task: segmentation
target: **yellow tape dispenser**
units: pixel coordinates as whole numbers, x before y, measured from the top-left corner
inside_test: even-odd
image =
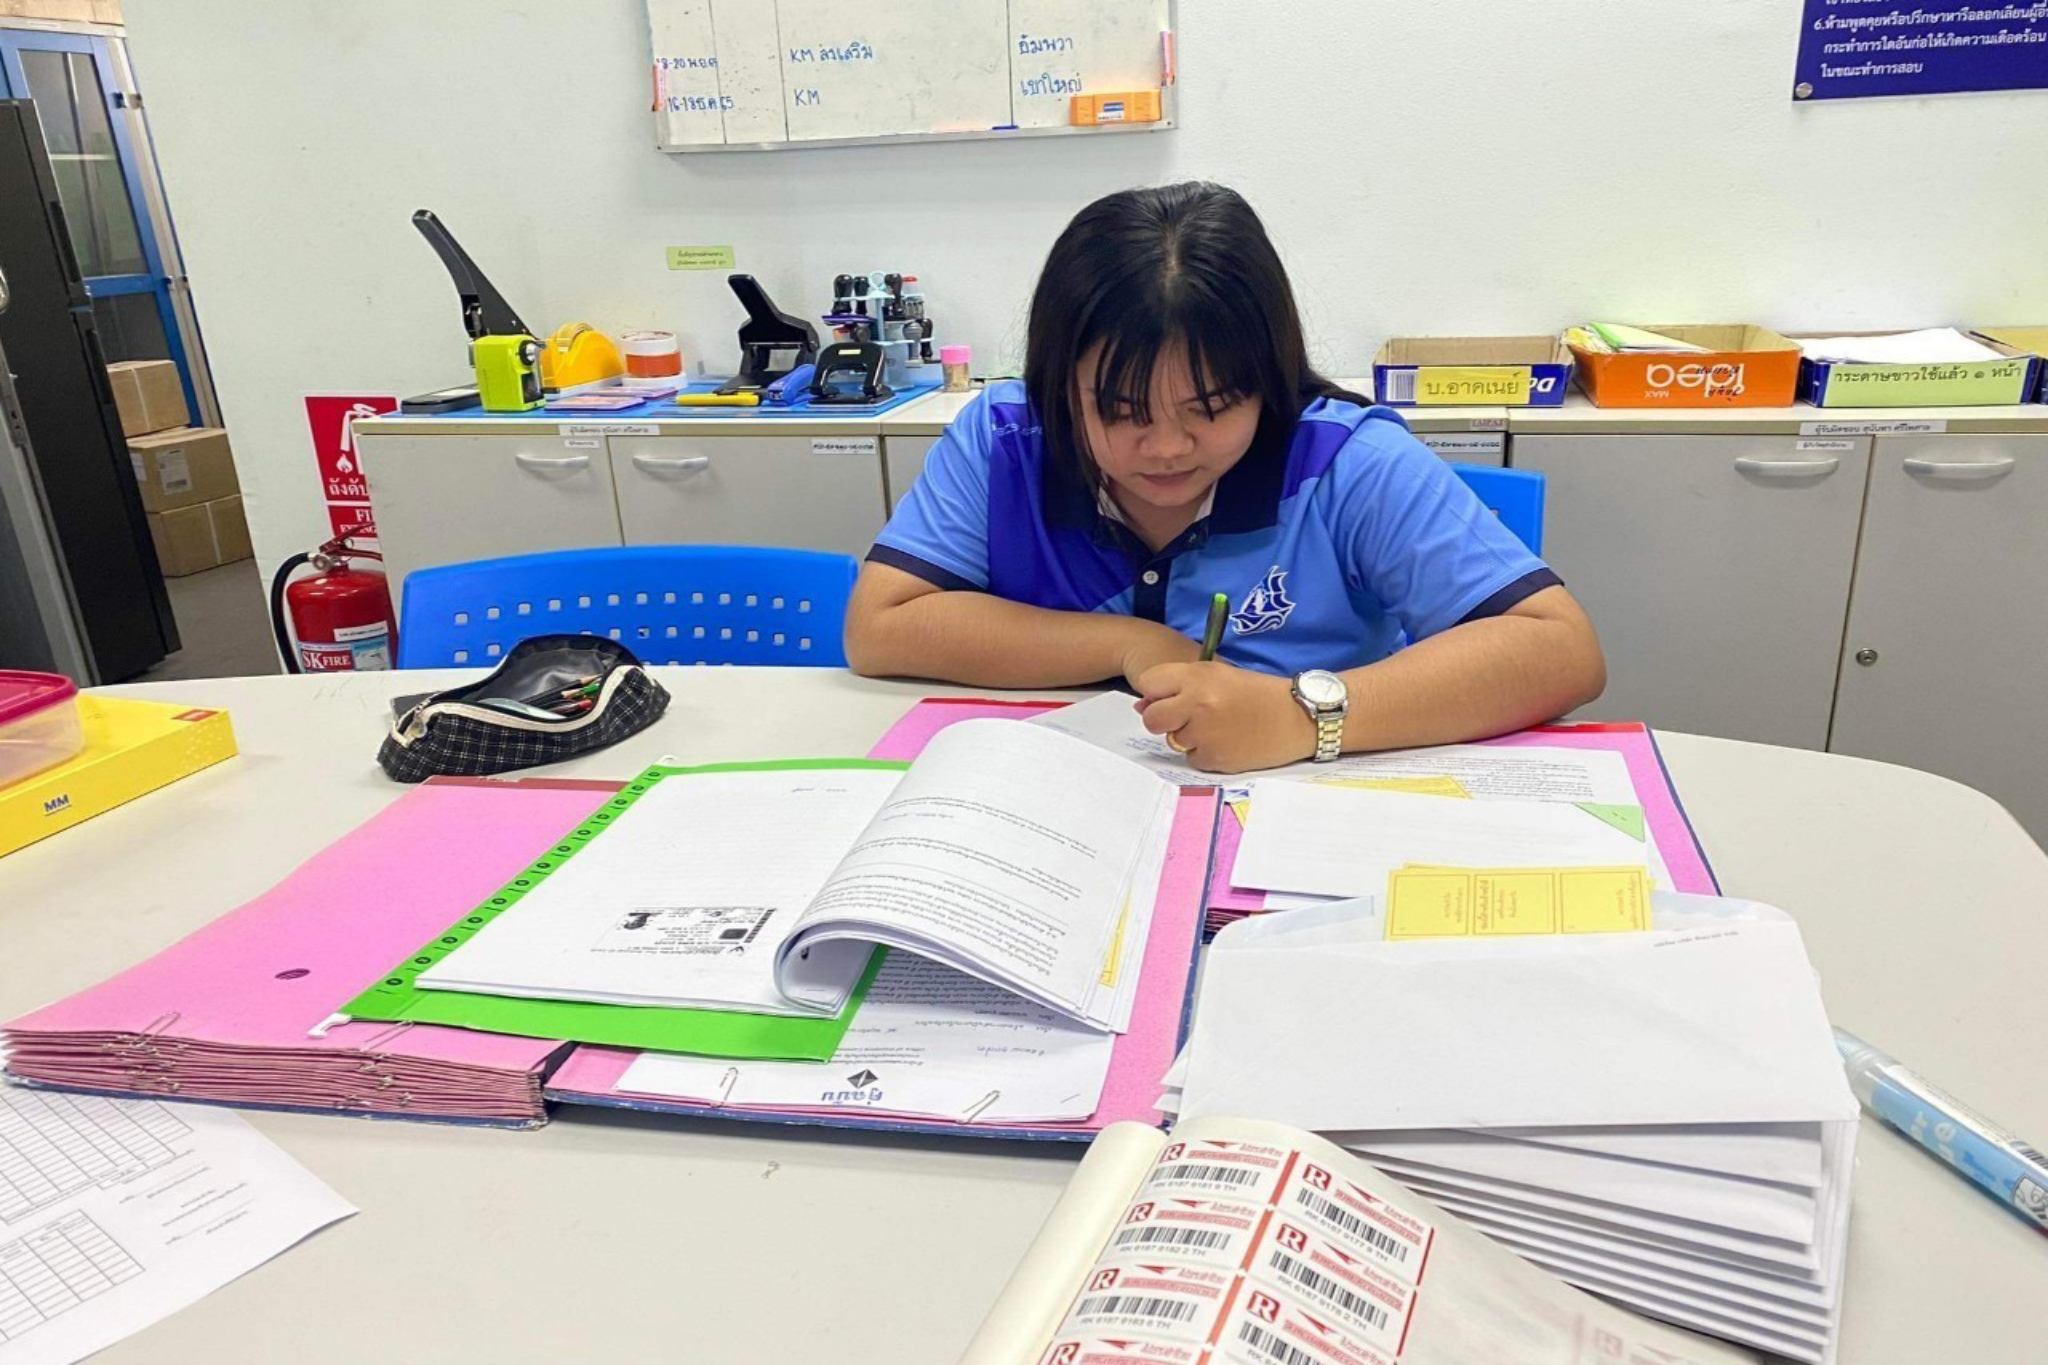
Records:
[[[619,377],[626,369],[622,354],[613,339],[584,322],[572,322],[559,327],[548,339],[541,354],[540,367],[543,386],[550,391],[565,391]]]

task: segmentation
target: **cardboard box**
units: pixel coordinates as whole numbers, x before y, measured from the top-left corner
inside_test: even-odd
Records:
[[[2033,354],[2040,360],[2035,367],[2035,387],[2028,401],[2048,403],[2048,326],[2006,327],[1981,329],[1971,334],[1995,346],[2001,345]]]
[[[0,855],[4,855],[237,754],[237,746],[228,713],[181,704],[109,698],[87,694],[77,698],[86,748],[70,761],[0,790]]]
[[[1514,336],[1502,337],[1393,338],[1381,347],[1373,362],[1374,392],[1378,402],[1398,406],[1458,405],[1473,406],[1560,406],[1570,387],[1574,370],[1572,353],[1556,336]]]
[[[115,362],[106,367],[125,436],[134,437],[186,426],[190,419],[178,370],[173,362],[165,360]]]
[[[240,492],[226,431],[220,429],[188,427],[131,439],[129,447],[135,475],[141,488],[144,507],[149,512],[165,512],[233,496]]]
[[[1801,395],[1817,407],[1847,407],[2008,405],[2026,402],[2034,390],[2041,361],[2024,349],[1978,337],[2006,358],[1996,361],[1905,364],[1837,362],[1801,360]],[[1810,334],[1816,336],[1886,336],[1890,331]]]
[[[1572,346],[1581,386],[1596,406],[1614,408],[1714,408],[1791,406],[1797,393],[1801,356],[1797,343],[1769,329],[1747,324],[1653,325],[1646,330],[1708,348],[1704,353],[1601,353]]]
[[[212,502],[146,515],[156,547],[161,571],[165,577],[183,577],[251,557],[252,550],[240,495],[235,495]]]

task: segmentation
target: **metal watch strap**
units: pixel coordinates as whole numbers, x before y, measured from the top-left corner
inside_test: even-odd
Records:
[[[1345,713],[1341,709],[1318,713],[1314,718],[1317,742],[1313,762],[1329,762],[1340,756],[1345,718]]]

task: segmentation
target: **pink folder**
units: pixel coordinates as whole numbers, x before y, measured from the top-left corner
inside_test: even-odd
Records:
[[[1213,833],[1220,799],[1214,788],[1184,788],[1173,827],[1129,1029],[1114,1042],[1106,1084],[1097,1111],[1084,1121],[995,1126],[834,1108],[724,1108],[618,1090],[618,1081],[637,1054],[629,1050],[579,1046],[547,1082],[547,1097],[566,1102],[745,1120],[1015,1138],[1087,1140],[1111,1123],[1129,1119],[1164,1127],[1169,1118],[1155,1107],[1161,1080],[1182,1042],[1191,993],[1193,964],[1202,924]],[[922,703],[906,715],[868,755],[908,762],[946,725],[975,717],[1033,715],[1054,704],[997,702]]]
[[[352,998],[392,965],[472,909],[617,789],[617,783],[539,779],[504,781],[435,778],[407,792],[362,826],[310,859],[275,887],[150,959],[100,984],[7,1024],[10,1075],[25,1082],[118,1094],[150,1094],[249,1106],[319,1109],[371,1115],[530,1125],[545,1121],[540,1079],[561,1043],[433,1026],[351,1022],[322,1027],[338,1004]]]

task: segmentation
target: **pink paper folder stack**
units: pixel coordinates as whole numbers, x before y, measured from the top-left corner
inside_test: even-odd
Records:
[[[996,1126],[845,1108],[722,1107],[620,1090],[618,1083],[638,1054],[626,1049],[578,1046],[547,1083],[547,1097],[564,1102],[746,1120],[1010,1138],[1088,1140],[1111,1123],[1129,1119],[1163,1127],[1169,1118],[1154,1106],[1161,1090],[1157,1080],[1170,1065],[1183,1039],[1191,997],[1193,965],[1200,935],[1219,798],[1214,788],[1184,789],[1172,831],[1130,1027],[1115,1043],[1098,1110],[1084,1121]],[[957,721],[989,717],[1029,718],[1057,704],[926,700],[906,714],[870,752],[871,758],[912,761],[937,731]]]
[[[413,789],[270,890],[147,961],[96,986],[6,1025],[9,1075],[28,1084],[120,1095],[155,1095],[247,1106],[518,1126],[543,1123],[542,1076],[562,1043],[423,1025],[327,1022],[337,1006],[494,893],[507,877],[585,818],[618,784],[589,781],[434,779]]]

